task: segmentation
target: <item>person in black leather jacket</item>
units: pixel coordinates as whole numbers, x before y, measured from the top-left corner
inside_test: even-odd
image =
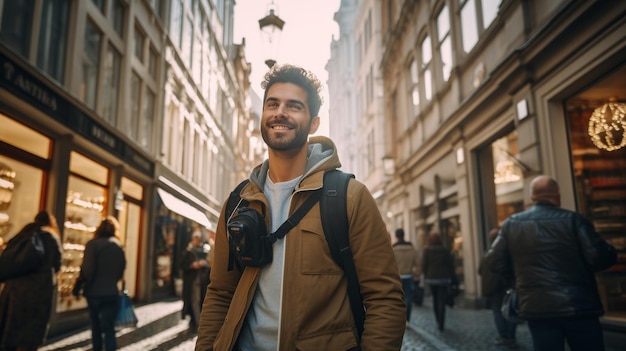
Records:
[[[599,295],[594,273],[608,268],[616,262],[617,251],[597,234],[591,222],[578,213],[560,208],[560,195],[558,183],[549,176],[541,175],[531,181],[531,200],[534,205],[526,211],[512,215],[503,224],[499,234],[486,256],[486,265],[495,272],[508,275],[515,279],[515,286],[518,292],[520,316],[528,321],[535,351],[548,350],[564,350],[565,339],[571,350],[604,350],[603,331],[598,318],[604,311]]]

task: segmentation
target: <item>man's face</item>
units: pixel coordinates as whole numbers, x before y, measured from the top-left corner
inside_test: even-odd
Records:
[[[261,132],[263,139],[270,149],[277,151],[281,151],[300,150],[307,142],[308,134],[314,133],[317,129],[319,125],[319,117],[315,117],[311,120],[309,109],[307,102],[307,95],[306,91],[297,85],[290,83],[275,83],[268,89],[266,99],[264,103],[261,124]]]

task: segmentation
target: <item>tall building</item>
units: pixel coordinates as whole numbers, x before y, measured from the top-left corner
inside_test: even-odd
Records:
[[[479,260],[488,248],[487,234],[491,228],[497,227],[511,214],[524,210],[530,203],[528,183],[538,174],[550,174],[560,183],[563,207],[581,212],[591,219],[602,236],[619,249],[619,263],[607,271],[596,275],[606,314],[601,320],[610,343],[615,343],[616,333],[626,332],[626,39],[626,3],[617,1],[525,1],[469,0],[407,1],[391,0],[384,2],[381,13],[384,53],[381,65],[384,86],[385,126],[388,143],[387,154],[393,156],[397,167],[395,177],[386,185],[386,200],[382,210],[402,219],[403,226],[414,235],[439,231],[454,253],[466,303],[479,306],[482,301],[477,269]]]
[[[233,44],[233,0],[80,0],[26,0],[0,2],[0,212],[0,236],[5,243],[41,209],[50,210],[60,223],[64,253],[51,327],[51,335],[84,325],[87,317],[85,298],[73,298],[70,293],[81,263],[84,247],[103,218],[110,215],[117,217],[122,225],[121,236],[128,262],[123,283],[137,303],[175,295],[179,289],[179,258],[194,231],[201,231],[207,241],[212,237],[222,204],[229,191],[251,168],[257,153],[249,141],[254,133],[254,118],[248,93],[250,68],[243,54],[245,44]]]
[[[389,179],[384,164],[387,160],[385,152],[386,138],[384,124],[382,72],[379,68],[382,57],[382,46],[380,14],[382,2],[375,0],[358,1],[352,0],[343,0],[334,16],[335,21],[339,24],[339,38],[333,38],[331,45],[331,56],[327,64],[329,96],[329,134],[336,144],[343,170],[352,173],[367,186],[381,206],[384,195],[384,186]],[[390,225],[389,232],[393,232],[394,228]]]

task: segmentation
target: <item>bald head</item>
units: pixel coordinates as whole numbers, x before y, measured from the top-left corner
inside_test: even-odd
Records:
[[[542,175],[535,178],[531,181],[531,202],[546,201],[552,203],[557,206],[560,206],[560,193],[558,183],[552,178],[546,175]]]

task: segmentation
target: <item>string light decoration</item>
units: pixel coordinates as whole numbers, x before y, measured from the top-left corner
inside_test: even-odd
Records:
[[[626,146],[626,104],[614,101],[610,101],[594,110],[589,120],[588,133],[592,141],[597,148],[609,151],[614,151]]]

